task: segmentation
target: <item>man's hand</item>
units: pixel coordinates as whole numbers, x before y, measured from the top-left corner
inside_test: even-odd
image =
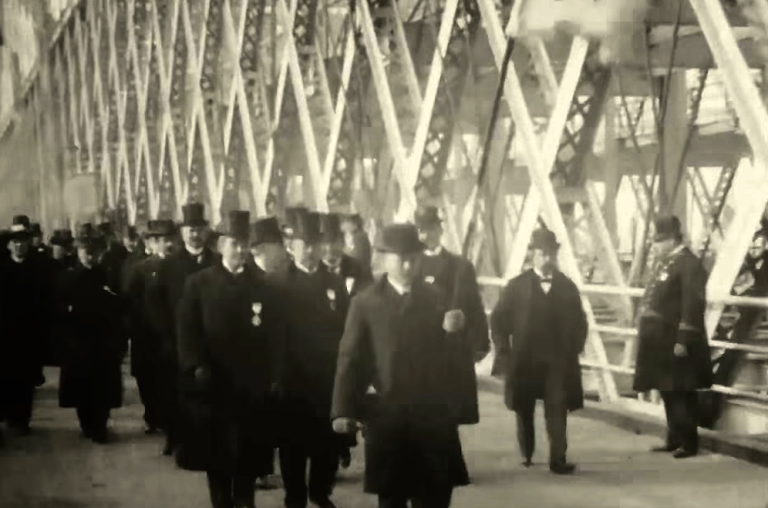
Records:
[[[673,351],[675,356],[679,358],[686,357],[688,353],[687,351],[687,347],[685,345],[678,343],[677,342],[674,346],[674,350]]]
[[[334,432],[338,434],[350,434],[355,433],[360,426],[360,424],[353,419],[344,417],[333,419],[332,425]]]
[[[459,332],[464,328],[465,324],[465,318],[464,313],[460,310],[456,310],[458,309],[446,312],[443,323],[443,328],[446,332],[451,333],[455,333]]]
[[[194,376],[196,381],[199,386],[204,387],[208,387],[210,380],[210,374],[206,368],[202,367],[198,367],[195,369]]]

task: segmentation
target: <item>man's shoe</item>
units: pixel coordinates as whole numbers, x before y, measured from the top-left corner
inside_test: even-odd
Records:
[[[109,440],[108,432],[105,430],[102,430],[91,433],[93,434],[90,437],[91,441],[97,444],[108,444]]]
[[[280,487],[272,481],[269,476],[264,476],[266,477],[257,478],[255,485],[256,490],[276,490]]]
[[[533,464],[532,459],[529,457],[527,457],[522,464],[524,468],[525,467],[528,468],[532,466]]]
[[[673,445],[668,444],[664,444],[666,445],[656,446],[651,448],[650,451],[656,453],[670,453],[675,451],[679,448],[678,447]]]
[[[673,457],[676,459],[683,459],[687,458],[694,457],[698,454],[697,453],[683,448],[677,448],[673,453]]]
[[[573,464],[565,462],[559,462],[555,463],[550,463],[550,471],[555,474],[560,475],[569,475],[574,473],[577,467]]]
[[[159,428],[155,427],[156,426],[147,425],[144,430],[145,435],[155,435],[160,433],[160,432]]]
[[[166,442],[162,451],[162,455],[165,456],[173,456],[175,450],[175,446],[171,443],[170,442]]]
[[[310,502],[315,505],[319,508],[337,508],[337,506],[329,499],[327,498],[323,500],[316,500],[310,499]]]

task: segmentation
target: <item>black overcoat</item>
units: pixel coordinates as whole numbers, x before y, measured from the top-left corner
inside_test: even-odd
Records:
[[[107,284],[108,276],[102,267],[87,269],[80,265],[63,273],[59,282],[56,294],[58,317],[61,323],[62,339],[59,403],[61,407],[94,406],[108,408],[121,407],[123,390],[121,364],[127,349],[127,336],[125,331],[120,298],[110,290]]]
[[[508,409],[515,411],[523,408],[530,400],[543,398],[543,393],[529,393],[530,387],[540,385],[531,381],[534,374],[527,368],[529,359],[523,352],[534,350],[538,338],[530,333],[530,302],[534,284],[541,284],[540,279],[533,270],[528,270],[510,281],[504,289],[491,315],[491,327],[496,349],[497,362],[506,374],[505,387],[505,404]],[[556,313],[552,318],[557,324],[557,336],[552,342],[558,345],[557,350],[544,351],[552,367],[550,371],[564,392],[568,410],[573,411],[583,407],[583,389],[579,356],[583,350],[586,342],[588,327],[579,291],[575,284],[561,272],[557,271],[553,274],[549,297],[554,299],[553,307]]]
[[[643,305],[658,315],[658,318],[641,318],[638,329],[639,340],[634,381],[634,389],[640,392],[656,389],[663,391],[690,391],[710,387],[712,383],[711,354],[706,335],[704,323],[704,315],[706,308],[706,285],[707,275],[699,259],[687,248],[683,248],[670,259],[660,264],[646,290]],[[687,345],[688,355],[681,358],[674,355],[674,346],[677,341]]]
[[[475,367],[475,358],[480,353],[487,353],[490,349],[490,341],[486,313],[480,294],[474,267],[469,261],[449,252],[444,247],[437,256],[422,255],[416,265],[417,277],[429,284],[434,284],[442,290],[451,308],[462,309],[466,319],[464,331],[459,334],[459,341],[452,342],[459,346],[454,350],[452,388],[456,396],[456,404],[461,424],[475,424],[479,422],[478,395]]]
[[[338,266],[334,268],[322,263],[321,268],[342,278],[350,296],[355,295],[373,283],[374,279],[371,267],[365,265],[354,257],[344,254]]]
[[[365,420],[365,490],[370,493],[410,497],[468,484],[468,475],[462,453],[450,382],[454,373],[449,369],[451,358],[446,343],[450,338],[441,327],[448,304],[439,289],[416,280],[410,294],[400,295],[384,277],[352,299],[339,352],[331,416]],[[372,384],[377,394],[372,404],[365,404],[365,392]]]
[[[180,305],[178,316],[178,362],[181,375],[180,394],[187,424],[180,436],[183,449],[191,468],[231,475],[248,475],[258,477],[270,473],[272,468],[275,430],[275,416],[270,406],[271,394],[281,376],[285,327],[279,291],[247,267],[241,274],[234,276],[221,263],[190,276]],[[200,367],[210,374],[210,383],[203,384],[194,381],[194,371]]]
[[[172,328],[169,322],[169,317],[165,306],[166,298],[166,288],[159,282],[158,275],[161,258],[153,256],[126,262],[124,275],[123,296],[126,305],[128,329],[131,345],[131,371],[134,376],[153,376],[166,364],[175,365],[176,352],[169,347],[171,342],[163,339],[163,333],[171,333]]]

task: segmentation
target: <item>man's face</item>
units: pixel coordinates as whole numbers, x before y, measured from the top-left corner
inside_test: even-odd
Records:
[[[99,253],[97,249],[93,246],[87,245],[82,245],[77,247],[77,253],[78,259],[83,266],[87,268],[93,267],[96,263],[98,259]]]
[[[53,245],[52,248],[52,253],[53,259],[58,260],[64,259],[66,257],[67,251],[64,246],[58,245]]]
[[[290,242],[291,247],[290,251],[294,260],[303,266],[311,270],[315,268],[319,261],[319,250],[317,244],[297,238],[293,238]]]
[[[749,257],[753,259],[757,259],[761,257],[765,253],[766,249],[766,238],[762,236],[757,236],[753,241],[749,249],[748,253]]]
[[[43,241],[42,236],[37,235],[32,237],[31,242],[32,246],[36,248],[42,246]]]
[[[654,256],[658,259],[663,257],[670,253],[674,249],[678,242],[673,238],[662,240],[654,242],[652,247]]]
[[[193,249],[199,249],[204,246],[205,232],[205,227],[199,226],[184,226],[181,228],[182,238],[185,245]]]
[[[404,285],[411,285],[416,275],[414,268],[415,263],[420,253],[405,254],[387,253],[382,253],[382,263],[385,271],[390,279],[397,283]]]
[[[159,236],[157,237],[153,237],[152,242],[152,248],[153,252],[157,254],[162,256],[166,256],[170,253],[173,246],[173,241],[171,237],[167,236]]]
[[[123,239],[123,244],[128,251],[133,251],[137,248],[138,244],[138,238],[132,239],[130,237],[126,237],[124,238]]]
[[[344,253],[344,242],[342,238],[334,242],[324,242],[320,244],[321,258],[327,263],[334,264],[340,260]]]
[[[245,264],[247,253],[249,252],[247,242],[243,241],[227,236],[221,236],[218,243],[218,248],[225,264],[229,267],[236,270],[240,268]]]
[[[544,274],[551,274],[557,267],[558,250],[555,248],[549,248],[545,249],[533,249],[533,267]]]
[[[30,244],[30,240],[14,239],[9,242],[8,246],[9,250],[13,256],[19,259],[24,259],[29,251]]]
[[[429,250],[437,249],[441,244],[443,230],[441,225],[435,225],[431,226],[419,227],[419,240],[426,245]]]
[[[286,261],[287,255],[282,243],[265,243],[251,248],[251,252],[255,260],[258,259],[266,272],[273,272],[281,268]]]

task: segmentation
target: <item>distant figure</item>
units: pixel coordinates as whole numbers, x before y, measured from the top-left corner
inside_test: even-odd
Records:
[[[675,458],[694,457],[698,452],[698,405],[697,390],[710,387],[712,383],[711,354],[706,335],[704,323],[706,304],[706,274],[699,259],[684,245],[680,221],[676,216],[658,217],[655,222],[654,249],[656,264],[642,300],[638,333],[639,342],[634,381],[634,391],[645,392],[655,389],[660,391],[666,413],[668,429],[666,443],[652,451],[672,453]]]
[[[579,357],[585,346],[588,327],[579,292],[575,284],[557,268],[559,245],[553,232],[540,228],[534,234],[530,248],[533,253],[533,268],[520,274],[508,283],[491,315],[492,334],[497,351],[496,366],[506,372],[505,405],[517,413],[517,429],[519,445],[525,459],[524,466],[529,467],[532,463],[535,442],[534,427],[535,401],[544,399],[546,426],[550,444],[549,468],[554,474],[572,474],[576,466],[566,461],[567,439],[567,413],[583,408],[583,391]]]
[[[370,267],[372,260],[372,251],[370,241],[365,231],[362,217],[358,214],[353,214],[342,217],[341,227],[344,237],[344,253],[358,260],[363,266]]]

